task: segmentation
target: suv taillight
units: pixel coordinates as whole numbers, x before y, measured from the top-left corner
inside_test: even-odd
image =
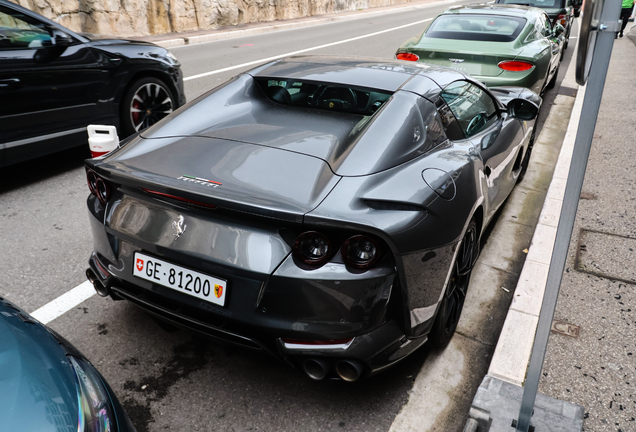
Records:
[[[567,20],[567,15],[563,14],[559,14],[556,19],[555,23],[561,24],[564,28],[566,26]]]
[[[396,55],[396,59],[400,60],[413,61],[417,61],[419,60],[419,56],[413,53],[405,52],[403,53],[399,53]]]
[[[517,72],[526,71],[531,69],[535,66],[531,63],[522,61],[503,61],[498,64],[498,67],[504,70],[508,71]]]

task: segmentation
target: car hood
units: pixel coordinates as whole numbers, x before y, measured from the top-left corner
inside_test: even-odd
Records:
[[[0,415],[3,430],[55,431],[60,430],[76,430],[78,422],[78,400],[75,378],[64,351],[56,340],[46,329],[23,312],[7,303],[0,301]]]

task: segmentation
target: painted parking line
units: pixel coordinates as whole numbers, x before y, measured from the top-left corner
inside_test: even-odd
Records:
[[[245,63],[195,75],[184,78],[185,81],[201,78],[229,71],[246,67],[260,64],[286,57],[300,54],[311,51],[342,44],[363,39],[398,30],[412,26],[421,24],[432,20],[433,17],[404,25],[352,38],[299,50],[282,54]]]
[[[81,284],[31,313],[32,316],[43,324],[47,324],[80,304],[91,297],[96,294],[96,292],[93,286],[89,281],[86,281]]]

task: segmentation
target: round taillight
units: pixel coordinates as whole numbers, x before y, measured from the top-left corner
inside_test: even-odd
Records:
[[[367,268],[374,264],[379,257],[379,247],[376,241],[369,237],[362,235],[356,235],[346,240],[342,247],[342,253],[343,259],[347,265],[361,269]]]
[[[94,171],[93,171],[89,169],[86,170],[87,180],[88,186],[90,191],[93,195],[97,195],[96,187],[96,183],[97,177]]]
[[[97,176],[96,179],[96,187],[95,185],[96,192],[95,194],[100,202],[104,205],[106,205],[110,197],[110,188],[108,184],[101,178]]]
[[[534,68],[534,65],[531,63],[523,61],[503,61],[498,64],[498,67],[504,70],[508,71],[517,72],[526,71]]]
[[[419,60],[419,56],[413,53],[405,52],[403,53],[399,53],[396,55],[396,59],[400,60],[413,61],[417,61]]]
[[[313,231],[309,232],[306,232],[298,236],[295,241],[293,250],[296,257],[306,264],[313,265],[322,265],[331,257],[331,244],[328,238],[323,234]]]

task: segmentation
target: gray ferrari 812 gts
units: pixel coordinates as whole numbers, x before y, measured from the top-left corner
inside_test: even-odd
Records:
[[[330,376],[352,382],[398,362],[428,341],[438,346],[446,346],[457,326],[483,230],[524,173],[532,144],[540,97],[525,88],[489,88],[455,70],[396,60],[302,56],[274,61],[239,75],[173,113],[155,125],[130,138],[109,155],[85,161],[90,195],[87,201],[94,242],[87,275],[100,295],[128,300],[157,318],[234,344],[275,355],[317,380]]]

